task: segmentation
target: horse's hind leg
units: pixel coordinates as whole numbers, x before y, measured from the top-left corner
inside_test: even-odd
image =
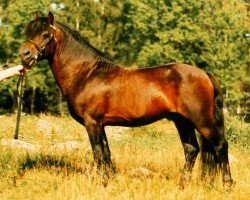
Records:
[[[202,144],[205,148],[201,147],[202,153],[202,162],[209,165],[210,163],[213,166],[216,161],[219,165],[219,167],[222,172],[222,179],[224,184],[226,188],[231,186],[233,182],[231,175],[229,164],[228,155],[228,144],[222,131],[224,131],[224,128],[216,128],[216,125],[206,125],[208,126],[198,127],[197,129],[200,133],[202,137]],[[209,152],[210,151],[206,152],[206,147],[213,148],[215,152],[215,154],[213,157],[209,156]],[[214,154],[213,153],[212,150],[210,153]]]
[[[199,152],[199,147],[195,134],[195,130],[194,126],[189,120],[184,118],[180,116],[177,116],[174,120],[174,122],[176,126],[179,133],[180,137],[184,150],[186,162],[183,169],[182,175],[180,181],[180,187],[183,188],[186,183],[188,183],[191,177],[192,170],[194,166],[195,162],[196,159]]]
[[[104,161],[106,165],[111,171],[113,173],[115,173],[115,167],[112,163],[111,159],[111,155],[109,147],[108,142],[105,131],[104,126],[102,129],[102,134],[101,134],[103,142],[104,150]]]
[[[215,143],[215,150],[217,154],[220,168],[222,172],[222,177],[223,183],[226,189],[230,188],[233,182],[231,175],[229,163],[228,154],[228,144],[224,136],[222,137],[221,137],[219,141]]]

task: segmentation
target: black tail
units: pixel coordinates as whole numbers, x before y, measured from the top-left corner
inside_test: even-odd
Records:
[[[219,84],[213,75],[207,73],[214,87],[214,104],[213,113],[215,128],[216,132],[218,133],[220,137],[224,138],[224,125],[223,104],[223,95],[222,90],[219,85]],[[216,174],[218,170],[218,159],[215,151],[214,148],[211,143],[201,136],[201,150],[202,170],[202,175],[204,176],[207,172],[211,175],[212,174]]]

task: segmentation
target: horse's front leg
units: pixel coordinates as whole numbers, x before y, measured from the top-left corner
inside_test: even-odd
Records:
[[[103,170],[103,175],[106,177],[108,177],[108,172],[110,167],[112,167],[110,156],[110,152],[107,139],[105,133],[104,128],[101,123],[100,123],[92,118],[88,117],[89,118],[85,119],[85,126],[87,130],[91,145],[94,159],[97,165],[97,168]]]
[[[102,138],[102,129],[101,125],[97,122],[93,120],[94,121],[88,121],[85,125],[89,138],[91,145],[94,159],[99,169],[102,164],[105,164],[104,147],[103,141]]]

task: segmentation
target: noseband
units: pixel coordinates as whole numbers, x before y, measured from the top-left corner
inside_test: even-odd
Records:
[[[35,62],[41,58],[41,56],[43,56],[44,51],[47,45],[53,40],[56,42],[56,39],[54,37],[56,29],[56,27],[51,25],[50,26],[53,30],[53,31],[48,39],[48,41],[41,47],[38,46],[33,40],[29,39],[26,41],[32,43],[38,51],[37,55],[35,57]]]

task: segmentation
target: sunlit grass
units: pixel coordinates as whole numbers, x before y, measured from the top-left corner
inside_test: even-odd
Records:
[[[230,153],[234,156],[235,160],[231,162],[231,168],[233,177],[236,183],[233,189],[229,192],[225,191],[222,184],[220,175],[215,181],[214,186],[210,185],[209,180],[200,181],[199,160],[196,164],[191,182],[184,190],[178,189],[178,184],[184,162],[184,155],[182,146],[177,132],[172,123],[165,121],[161,121],[151,125],[139,128],[125,129],[117,133],[118,128],[108,128],[107,135],[109,142],[112,155],[112,159],[115,164],[117,172],[115,176],[109,180],[107,185],[104,188],[101,172],[98,173],[94,165],[90,146],[87,135],[84,128],[79,124],[69,117],[64,117],[60,118],[42,115],[37,117],[33,116],[23,116],[21,121],[20,140],[26,141],[32,144],[41,146],[40,151],[29,152],[0,145],[0,199],[189,199],[250,199],[250,161],[249,152],[242,149],[237,145],[230,145]],[[13,138],[15,125],[15,116],[1,116],[0,139],[8,139]],[[84,148],[74,151],[51,151],[50,147],[57,144],[68,141],[74,141],[81,142]]]

